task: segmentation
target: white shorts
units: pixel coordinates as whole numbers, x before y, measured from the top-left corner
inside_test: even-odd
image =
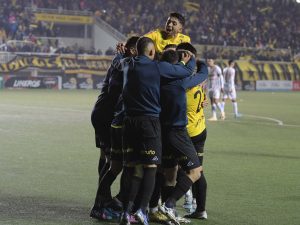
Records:
[[[235,100],[236,98],[236,92],[235,88],[230,89],[224,88],[223,100],[224,99],[230,98],[228,99],[232,100]]]
[[[221,98],[220,97],[221,90],[219,89],[209,89],[208,93],[209,97],[210,98],[217,99]]]

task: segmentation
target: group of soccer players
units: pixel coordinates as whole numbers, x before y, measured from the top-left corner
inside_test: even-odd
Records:
[[[91,217],[102,220],[118,218],[121,225],[128,225],[134,223],[148,225],[149,221],[176,224],[189,222],[189,220],[178,216],[176,212],[176,202],[187,192],[192,189],[197,206],[194,212],[186,216],[186,218],[207,219],[205,207],[207,185],[202,166],[204,145],[206,138],[206,128],[203,110],[206,100],[205,93],[202,85],[210,73],[214,73],[219,79],[218,70],[212,62],[208,61],[209,69],[204,62],[196,59],[197,51],[190,43],[190,38],[181,33],[185,22],[184,17],[178,13],[170,13],[164,29],[158,29],[140,37],[130,37],[125,44],[118,44],[117,49],[118,53],[109,68],[100,94],[92,112],[92,123],[95,129],[96,145],[101,151],[98,169],[99,177],[98,188],[93,208],[90,213]],[[111,185],[122,170],[119,193],[113,198],[111,192]],[[218,99],[216,95],[208,93],[211,99]],[[213,78],[209,77],[209,83]],[[225,117],[224,110],[222,116]]]
[[[213,58],[208,58],[207,63],[209,68],[208,89],[208,94],[210,99],[212,112],[212,117],[207,120],[212,121],[216,121],[218,120],[216,108],[220,109],[220,119],[225,121],[225,102],[228,98],[232,101],[234,114],[234,117],[237,118],[241,116],[238,112],[238,108],[236,99],[235,78],[235,68],[234,70],[235,63],[233,60],[229,60],[228,67],[224,68],[223,73],[221,68],[217,64],[216,66]],[[223,92],[222,102],[220,102],[221,95]]]

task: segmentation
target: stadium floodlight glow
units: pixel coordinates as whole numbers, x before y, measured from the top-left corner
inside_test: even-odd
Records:
[[[300,0],[296,0],[296,3],[300,3]]]

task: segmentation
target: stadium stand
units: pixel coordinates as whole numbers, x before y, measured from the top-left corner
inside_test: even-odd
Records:
[[[24,44],[21,49],[16,45],[8,46],[7,51],[24,51],[24,45],[26,46],[26,51],[47,52],[55,51],[60,52],[88,53],[97,54],[102,53],[92,48],[88,49],[78,46],[62,46],[57,38],[62,36],[61,27],[42,21],[35,23],[32,11],[39,9],[51,9],[58,14],[62,14],[67,11],[89,13],[109,24],[116,29],[127,36],[134,34],[143,34],[155,28],[163,25],[165,15],[172,11],[177,11],[184,14],[187,18],[185,33],[190,35],[193,43],[209,46],[203,49],[203,55],[214,54],[221,58],[240,58],[262,60],[291,61],[291,54],[296,55],[300,52],[300,22],[296,19],[300,12],[300,5],[293,0],[276,1],[272,0],[237,0],[233,1],[227,0],[220,1],[214,0],[207,1],[175,0],[171,3],[166,0],[149,1],[145,0],[124,0],[121,5],[117,0],[108,1],[102,0],[97,1],[77,0],[72,1],[62,0],[16,0],[12,1],[6,0],[0,0],[1,5],[0,44],[11,40],[32,42],[36,45],[33,49]],[[45,41],[45,37],[52,38],[51,41]],[[236,46],[228,51],[228,46]],[[23,10],[27,8],[32,10]]]

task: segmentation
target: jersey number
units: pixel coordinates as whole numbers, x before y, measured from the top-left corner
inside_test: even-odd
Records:
[[[199,100],[198,105],[196,111],[196,113],[199,113],[201,110],[201,99],[202,95],[201,97],[202,94],[200,90],[199,89],[196,93],[195,91],[194,98],[194,99],[198,99],[197,98],[199,94]]]

